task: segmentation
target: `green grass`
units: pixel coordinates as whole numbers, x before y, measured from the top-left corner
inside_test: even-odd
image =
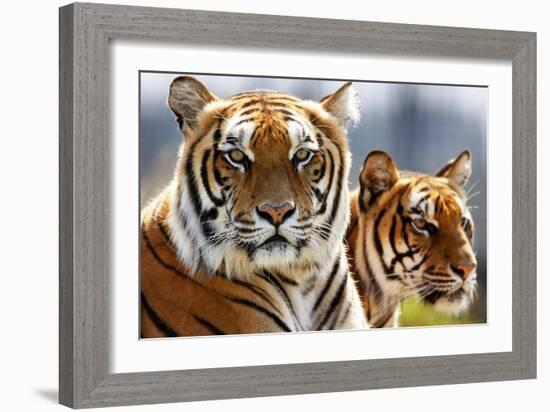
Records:
[[[486,305],[484,300],[479,299],[473,303],[469,310],[457,316],[443,313],[437,311],[430,305],[419,300],[415,297],[410,297],[402,302],[401,309],[401,315],[399,321],[400,327],[415,326],[433,326],[459,324],[486,323]]]

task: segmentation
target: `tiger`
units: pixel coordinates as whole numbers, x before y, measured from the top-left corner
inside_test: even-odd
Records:
[[[168,103],[183,137],[172,181],[143,210],[141,216],[141,338],[279,332],[294,332],[341,329],[363,329],[368,328],[355,282],[349,273],[344,237],[349,218],[349,191],[347,187],[350,159],[347,137],[347,124],[359,121],[359,96],[349,82],[317,102],[270,90],[247,91],[221,99],[193,76],[180,76],[173,80],[169,89]]]
[[[373,151],[365,158],[359,177],[359,187],[350,194],[351,219],[346,238],[350,254],[351,270],[359,284],[360,293],[368,323],[372,328],[399,326],[400,302],[413,293],[436,310],[446,313],[458,314],[466,310],[471,303],[477,289],[476,272],[477,262],[473,248],[474,222],[468,206],[465,187],[471,175],[471,153],[466,149],[434,175],[399,171],[391,157],[383,151]]]

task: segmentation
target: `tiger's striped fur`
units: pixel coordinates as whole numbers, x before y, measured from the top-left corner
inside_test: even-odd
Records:
[[[141,335],[151,337],[317,330],[367,327],[354,281],[349,274],[343,238],[349,217],[347,179],[350,160],[346,134],[346,122],[357,119],[356,95],[349,83],[318,103],[271,91],[251,91],[221,100],[193,77],[178,77],[171,85],[169,103],[185,136],[172,182],[142,211],[141,268]]]
[[[366,157],[360,177],[360,187],[351,194],[351,222],[346,236],[351,256],[352,271],[360,284],[360,292],[368,323],[373,327],[389,327],[398,325],[400,303],[407,295],[418,294],[422,300],[434,305],[436,309],[453,313],[459,313],[467,308],[476,289],[476,259],[472,247],[474,228],[472,217],[466,204],[467,200],[464,188],[471,174],[471,156],[469,151],[464,151],[434,176],[398,171],[392,159],[385,152],[372,152]]]

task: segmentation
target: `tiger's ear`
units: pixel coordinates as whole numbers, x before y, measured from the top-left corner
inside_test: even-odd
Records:
[[[333,115],[344,128],[347,124],[349,120],[354,127],[359,123],[360,117],[359,102],[360,104],[359,96],[353,87],[350,81],[339,88],[336,92],[321,99],[320,103],[326,111]]]
[[[186,126],[193,129],[198,125],[198,115],[207,104],[218,99],[218,97],[208,90],[201,82],[190,76],[180,76],[173,80],[170,87],[168,102],[170,108],[176,116],[178,124],[181,130]]]
[[[440,171],[436,173],[436,177],[444,177],[452,181],[460,187],[464,187],[468,181],[470,177],[472,172],[471,167],[471,154],[469,150],[463,150],[455,159],[451,159]]]
[[[399,173],[395,164],[391,157],[386,153],[382,151],[374,151],[369,153],[364,162],[360,175],[360,191],[359,206],[363,212],[373,203],[376,198],[393,187],[399,179]]]

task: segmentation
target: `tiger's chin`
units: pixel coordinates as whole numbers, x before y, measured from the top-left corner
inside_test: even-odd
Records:
[[[434,309],[440,312],[457,316],[466,311],[469,307],[473,299],[473,289],[463,287],[450,293],[434,291],[425,296],[423,300],[434,307]]]
[[[273,242],[269,244],[258,248],[253,251],[251,258],[256,265],[268,268],[279,268],[281,265],[286,266],[292,265],[299,257],[300,253],[295,247],[286,242]]]
[[[288,242],[271,242],[267,245],[261,246],[255,249],[250,256],[251,264],[258,270],[276,271],[285,273],[291,277],[298,276],[302,273],[309,272],[317,267],[315,258],[317,255],[309,247],[297,247]]]
[[[237,247],[230,245],[223,249],[216,259],[211,261],[212,273],[220,271],[230,278],[239,278],[245,280],[252,276],[265,270],[270,271],[283,273],[288,277],[297,280],[305,273],[308,273],[318,268],[317,260],[318,254],[315,249],[306,247],[298,248],[287,242],[283,244],[279,244],[276,242],[270,242],[270,245],[261,245],[252,250],[248,248]]]

